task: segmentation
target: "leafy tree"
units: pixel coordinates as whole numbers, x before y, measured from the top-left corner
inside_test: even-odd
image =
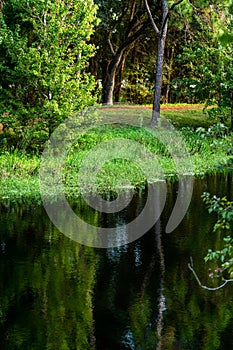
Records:
[[[97,21],[95,16],[97,9],[92,0],[77,0],[69,2],[62,0],[54,1],[10,0],[2,4],[2,10],[0,16],[0,120],[3,130],[20,133],[24,141],[30,135],[45,132],[51,134],[55,127],[68,116],[81,110],[86,106],[93,104],[94,100],[92,93],[95,85],[94,80],[90,74],[86,73],[87,63],[90,57],[94,55],[94,46],[88,42]]]
[[[219,44],[231,40],[231,30],[229,22],[229,0],[221,1],[197,1],[193,2],[179,1],[127,1],[95,0],[99,7],[98,15],[101,19],[101,23],[92,39],[95,44],[99,47],[96,57],[91,61],[90,70],[102,84],[102,101],[111,104],[113,100],[117,102],[121,100],[139,103],[148,103],[152,97],[153,91],[158,109],[160,102],[196,102],[203,101],[204,95],[201,91],[196,95],[196,85],[193,81],[199,76],[195,70],[210,58],[217,62],[214,51]],[[205,48],[206,55],[198,60],[192,53],[196,47]],[[156,81],[161,83],[155,84],[154,69],[159,64]],[[161,44],[162,36],[166,44],[162,51]],[[152,15],[150,20],[146,12],[146,4],[148,4],[147,12]],[[145,22],[145,28],[138,34],[137,29],[142,28]],[[154,20],[153,26],[148,25],[148,21]],[[150,34],[157,26],[156,35]],[[210,88],[207,83],[203,82],[203,86]],[[163,35],[158,33],[162,28],[164,32]],[[169,21],[169,25],[165,36],[165,30]],[[134,40],[129,43],[131,35]],[[229,94],[226,98],[230,104]],[[160,54],[163,50],[163,60]],[[227,66],[230,70],[230,60]],[[213,51],[211,55],[208,49]],[[185,54],[189,51],[189,57]],[[163,23],[163,12],[165,22]],[[224,52],[224,59],[227,59]]]
[[[101,24],[97,31],[97,36],[93,40],[99,47],[97,54],[97,59],[99,63],[93,62],[91,69],[97,78],[102,80],[103,90],[103,102],[109,104],[113,103],[114,92],[115,92],[116,100],[119,101],[120,91],[122,84],[124,71],[126,70],[126,74],[123,79],[126,80],[126,90],[130,90],[130,99],[134,88],[133,96],[139,92],[139,102],[150,93],[152,96],[151,87],[153,88],[154,83],[150,84],[144,89],[143,86],[148,84],[148,74],[152,77],[151,60],[151,55],[148,55],[152,46],[157,47],[158,52],[157,59],[157,73],[155,91],[155,104],[160,103],[162,78],[162,64],[164,53],[164,49],[167,32],[167,24],[168,18],[175,8],[181,1],[174,2],[168,9],[167,1],[153,1],[150,5],[150,9],[147,1],[96,1],[99,7],[98,15],[101,19]],[[137,65],[137,62],[142,62],[143,57],[147,57],[149,63],[148,73],[141,74],[141,65]],[[150,22],[152,20],[154,29],[156,26],[157,43],[154,43],[154,37],[151,41],[151,35],[148,35],[151,29]],[[153,17],[157,17],[161,24],[160,31],[154,21]],[[135,59],[126,60],[130,51]],[[149,13],[151,18],[148,17],[147,10]],[[141,95],[141,89],[144,90]],[[155,107],[153,113],[155,115]]]
[[[230,1],[224,1],[220,3],[216,0],[209,8],[202,6],[193,9],[193,19],[196,21],[195,40],[189,40],[189,46],[184,47],[177,61],[186,73],[185,75],[181,72],[181,76],[177,77],[174,82],[178,88],[177,90],[182,90],[191,97],[200,102],[205,102],[207,106],[217,105],[217,108],[212,108],[207,110],[211,117],[218,118],[221,122],[225,122],[230,119],[231,130],[233,128],[232,119],[233,96],[232,93],[233,87],[232,83],[233,79],[232,58],[233,54],[231,42],[232,38],[231,34],[232,25],[231,21],[232,11],[232,6],[229,6]]]
[[[137,0],[120,0],[116,1],[108,0],[96,0],[99,9],[98,12],[98,17],[102,20],[98,29],[97,34],[93,40],[99,48],[96,58],[99,61],[96,74],[102,80],[103,90],[102,102],[110,105],[113,104],[114,92],[117,86],[121,86],[121,81],[117,82],[117,77],[120,78],[124,66],[126,57],[128,53],[145,31],[149,24],[145,9],[144,2]],[[93,62],[92,72],[95,69],[95,62]]]

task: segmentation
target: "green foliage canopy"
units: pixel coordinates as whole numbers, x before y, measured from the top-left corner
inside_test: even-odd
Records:
[[[232,119],[233,97],[232,90],[233,92],[233,70],[232,31],[232,16],[233,10],[232,1],[224,1],[222,2],[214,1],[213,4],[201,9],[200,16],[198,17],[197,8],[193,13],[193,27],[196,27],[195,34],[189,42],[183,47],[183,51],[177,56],[177,63],[184,69],[180,73],[181,75],[176,77],[173,82],[177,90],[181,90],[186,96],[190,96],[191,98],[200,102],[205,102],[207,107],[215,105],[217,107],[207,110],[210,117],[217,119],[224,123]],[[232,129],[232,120],[230,123]]]
[[[54,1],[44,0],[10,0],[3,4],[0,16],[0,122],[3,128],[22,134],[22,138],[26,138],[27,131],[51,133],[58,124],[67,117],[94,103],[92,94],[95,84],[93,77],[86,72],[88,59],[94,55],[95,48],[88,41],[93,32],[97,20],[95,16],[97,9],[92,0],[78,0],[67,2],[63,0]]]

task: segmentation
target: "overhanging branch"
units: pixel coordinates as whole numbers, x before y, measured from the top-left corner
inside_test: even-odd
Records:
[[[193,264],[192,258],[190,256],[190,263],[188,265],[189,268],[192,272],[194,276],[200,287],[202,287],[202,288],[210,291],[214,291],[218,290],[222,288],[227,284],[230,282],[233,282],[233,279],[223,279],[224,283],[221,285],[217,287],[212,287],[214,288],[208,287],[206,286],[201,283],[200,280],[197,275],[194,269]]]
[[[148,4],[147,0],[145,0],[145,3],[148,14],[152,23],[152,25],[154,29],[157,34],[158,36],[160,32],[153,18],[152,14],[150,10],[150,8]]]
[[[168,10],[163,21],[160,32],[162,35],[165,26],[169,17],[171,13],[177,5],[178,5],[184,0],[178,0],[177,2],[173,3],[171,7]]]

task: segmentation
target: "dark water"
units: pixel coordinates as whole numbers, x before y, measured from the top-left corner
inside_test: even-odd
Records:
[[[200,180],[196,180],[192,202],[184,220],[172,234],[165,234],[164,230],[176,198],[176,185],[168,185],[168,198],[160,221],[145,235],[135,242],[118,248],[104,249],[95,249],[75,243],[54,228],[41,206],[8,203],[0,205],[0,349],[40,350],[47,349],[56,350],[81,349],[115,350],[131,349],[135,350],[204,349],[233,349],[233,285],[229,285],[216,292],[207,291],[199,287],[187,265],[191,255],[197,273],[204,284],[211,284],[212,280],[208,279],[208,267],[202,262],[208,248],[214,248],[218,238],[210,232],[216,218],[208,215],[200,197],[202,193],[206,191],[233,199],[233,187],[231,175],[221,175]],[[133,199],[135,208],[142,207],[144,199],[142,195]],[[83,212],[88,217],[92,214]]]

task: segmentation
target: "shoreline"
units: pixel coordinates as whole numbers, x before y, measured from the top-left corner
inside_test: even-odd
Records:
[[[11,177],[1,178],[0,198],[0,202],[10,201],[21,202],[41,202],[39,175],[29,175],[25,177],[21,177],[11,173]],[[208,166],[205,159],[202,158],[202,162],[200,162],[200,157],[195,157],[196,161],[198,160],[199,168],[196,168],[195,173],[191,174],[194,179],[202,178],[208,176],[213,176],[221,174],[233,173],[233,160],[232,156],[225,157],[224,162],[220,162],[221,155],[219,154],[217,158],[215,154],[212,159],[208,159],[212,166]],[[145,190],[148,185],[155,184],[157,181],[149,181],[148,183],[141,181],[141,183],[136,183],[126,187],[108,186],[105,188],[102,186],[99,187],[99,193],[102,195],[108,195],[117,191],[121,192],[122,189],[123,192],[131,190],[135,193],[141,190]],[[64,190],[67,200],[73,200],[80,197],[82,195],[80,189],[77,185],[73,186],[64,185]],[[179,178],[177,174],[173,173],[165,173],[164,179],[158,181],[166,181],[169,183],[177,182]],[[48,193],[48,199],[54,199],[58,197],[59,193]],[[88,195],[93,195],[93,191],[88,189],[84,192]],[[195,158],[190,157],[192,163]],[[207,168],[203,168],[205,164]]]

